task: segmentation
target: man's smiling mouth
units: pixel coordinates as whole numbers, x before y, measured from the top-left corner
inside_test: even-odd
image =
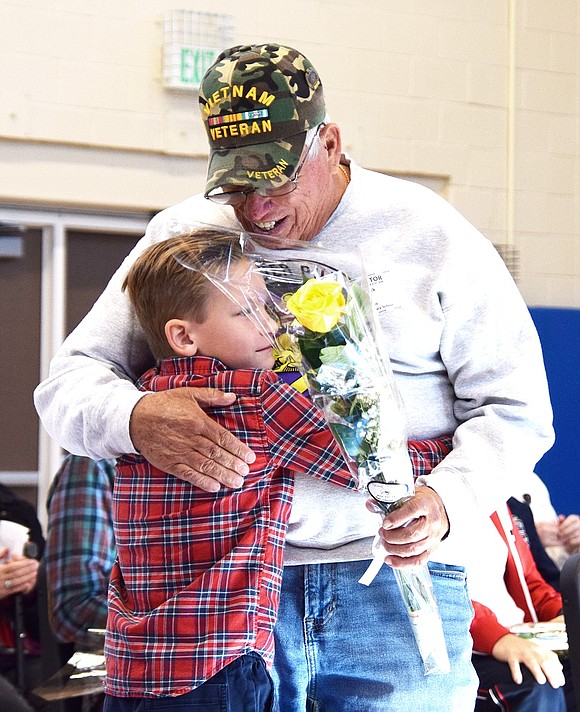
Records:
[[[265,231],[269,231],[273,229],[276,225],[276,221],[268,221],[266,222],[255,222],[254,224],[260,229]]]

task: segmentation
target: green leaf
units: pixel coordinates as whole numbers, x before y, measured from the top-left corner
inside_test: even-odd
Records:
[[[320,359],[323,364],[332,364],[349,366],[350,364],[349,360],[344,355],[345,346],[341,345],[336,346],[329,346],[322,349],[320,353]]]
[[[332,401],[330,408],[331,411],[340,417],[344,419],[348,417],[351,411],[351,406],[348,400],[341,398],[337,398]]]
[[[342,424],[336,423],[329,423],[329,428],[335,437],[342,446],[347,454],[357,460],[361,453],[361,442],[354,429]]]

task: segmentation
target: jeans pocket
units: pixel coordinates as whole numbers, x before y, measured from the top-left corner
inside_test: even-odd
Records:
[[[432,576],[435,576],[447,578],[452,578],[462,582],[466,582],[466,574],[465,567],[457,565],[447,564],[436,562],[429,562],[428,566],[431,572]]]

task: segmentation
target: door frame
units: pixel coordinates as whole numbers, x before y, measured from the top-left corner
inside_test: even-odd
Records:
[[[40,284],[40,363],[39,382],[47,377],[51,359],[63,341],[66,334],[67,277],[67,232],[75,230],[89,230],[94,232],[143,234],[151,214],[126,214],[92,211],[74,211],[39,209],[14,206],[0,206],[0,222],[11,223],[41,230],[42,250]],[[46,509],[44,505],[50,483],[62,461],[63,451],[39,423],[38,452],[38,471],[20,471],[12,472],[0,471],[1,481],[10,486],[37,487],[38,516],[42,524],[46,525]]]

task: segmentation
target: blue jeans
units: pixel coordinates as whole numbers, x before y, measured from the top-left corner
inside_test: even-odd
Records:
[[[463,568],[430,563],[434,588],[442,620],[451,667],[451,673],[424,675],[423,665],[392,570],[386,564],[369,587],[359,584],[358,580],[367,567],[368,561],[285,567],[280,609],[275,631],[276,649],[273,674],[280,712],[464,712],[473,712],[478,680],[471,663],[472,641],[469,632],[473,611],[467,592]]]
[[[103,712],[160,712],[164,711],[179,712],[270,712],[273,708],[273,689],[272,682],[262,658],[256,653],[249,653],[238,658],[200,686],[189,693],[173,697],[141,698],[123,698],[106,695]]]
[[[523,681],[517,685],[513,680],[508,664],[497,660],[490,656],[484,655],[473,655],[473,662],[480,681],[480,687],[482,691],[492,689],[493,699],[499,700],[497,705],[487,699],[478,700],[475,712],[487,712],[487,710],[509,710],[513,712],[564,712],[574,710],[576,706],[568,707],[566,700],[564,688],[553,689],[549,683],[539,684],[526,666],[521,666]]]

